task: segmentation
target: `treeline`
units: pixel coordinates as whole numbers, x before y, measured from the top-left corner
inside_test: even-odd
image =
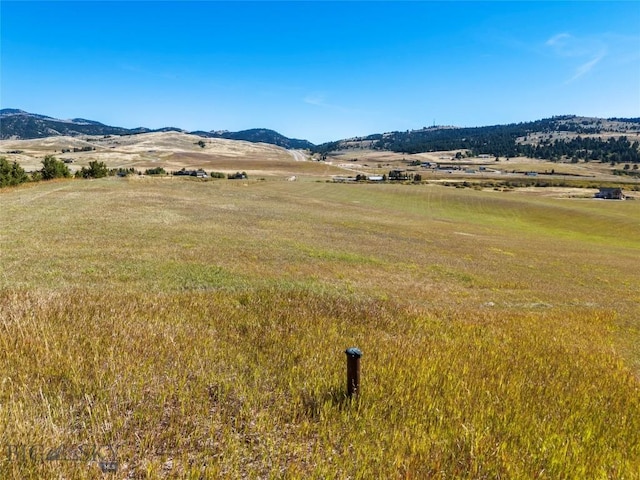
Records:
[[[87,179],[114,176],[124,177],[132,175],[142,175],[161,176],[170,174],[163,167],[156,167],[147,169],[143,172],[132,167],[126,168],[108,169],[104,162],[92,161],[86,167],[84,166],[73,174],[65,163],[59,160],[52,155],[47,155],[42,161],[42,168],[29,174],[16,162],[10,162],[4,157],[0,157],[0,188],[19,185],[28,182],[44,181],[59,178],[83,178]],[[204,177],[236,179],[248,179],[248,174],[244,172],[238,172],[229,174],[213,171],[208,174],[202,170],[185,171],[184,167],[181,171],[171,173],[175,175],[186,175],[197,176],[198,171],[202,173]]]
[[[62,153],[69,153],[73,151],[74,152],[86,152],[93,151],[97,148],[89,146],[84,146],[86,147],[75,147],[72,149],[62,149]]]
[[[13,186],[28,182],[45,181],[60,178],[96,178],[106,177],[112,173],[103,162],[91,161],[87,167],[83,167],[74,174],[72,174],[67,165],[63,162],[51,155],[47,155],[42,161],[42,168],[29,174],[16,162],[11,163],[4,157],[0,157],[0,187]]]

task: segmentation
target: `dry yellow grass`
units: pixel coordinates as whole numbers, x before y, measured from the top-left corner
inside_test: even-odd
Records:
[[[640,274],[640,203],[555,198],[424,185],[342,185],[309,181],[194,182],[187,179],[114,179],[48,182],[0,191],[0,441],[5,447],[0,467],[1,478],[99,478],[101,461],[115,460],[115,478],[636,478],[640,465],[640,331],[638,321]],[[344,396],[344,349],[355,344],[364,351],[361,398],[350,402]],[[68,460],[45,457],[61,445]]]

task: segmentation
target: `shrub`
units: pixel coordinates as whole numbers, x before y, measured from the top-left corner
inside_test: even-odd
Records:
[[[100,178],[105,177],[110,173],[104,163],[105,162],[91,161],[88,168],[83,166],[80,171],[76,172],[76,177],[83,178]]]
[[[43,166],[41,170],[42,178],[44,180],[49,180],[57,178],[67,178],[71,177],[71,173],[68,167],[61,161],[57,159],[51,155],[47,155],[42,162]]]
[[[248,175],[244,171],[242,172],[237,172],[233,174],[228,174],[227,177],[229,179],[247,179],[248,177]]]
[[[5,157],[0,157],[0,187],[17,185],[27,181],[28,177],[23,168],[14,161],[11,165]]]
[[[120,167],[120,168],[110,170],[109,173],[110,176],[116,176],[123,177],[131,175],[134,175],[136,172],[134,168],[133,167],[127,168],[129,169],[125,168]]]
[[[150,175],[165,175],[168,173],[161,167],[157,167],[153,168],[145,170],[145,174]]]

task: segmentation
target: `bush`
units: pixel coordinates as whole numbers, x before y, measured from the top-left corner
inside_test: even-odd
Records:
[[[51,155],[47,155],[42,162],[43,166],[41,173],[43,180],[49,180],[57,178],[67,178],[71,177],[71,173],[68,167],[61,161],[57,159]]]
[[[213,178],[224,178],[227,176],[222,172],[210,172],[210,177]]]
[[[0,187],[17,185],[27,181],[28,177],[23,168],[14,161],[11,165],[5,157],[0,157]]]
[[[242,172],[237,172],[234,174],[228,174],[227,177],[229,179],[247,179],[248,177],[248,175],[244,171]]]
[[[145,170],[145,174],[148,175],[165,175],[168,173],[161,167],[157,167],[153,168]]]
[[[125,177],[130,175],[134,175],[136,172],[134,168],[133,167],[127,168],[129,169],[120,167],[119,168],[110,170],[109,173],[110,176],[114,176]]]
[[[110,173],[104,163],[105,162],[91,161],[88,168],[83,166],[80,171],[76,172],[76,177],[83,178],[100,178],[105,177]]]

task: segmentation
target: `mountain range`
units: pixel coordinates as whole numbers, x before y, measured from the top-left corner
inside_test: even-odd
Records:
[[[54,136],[109,135],[131,135],[154,132],[173,131],[185,132],[185,130],[175,127],[167,127],[159,129],[151,129],[143,127],[131,129],[106,125],[96,121],[79,118],[67,120],[62,120],[39,114],[30,113],[17,109],[1,109],[0,114],[0,139],[33,139]],[[314,144],[306,140],[292,139],[272,130],[261,128],[235,132],[225,131],[194,131],[189,133],[209,138],[220,138],[272,144],[289,149],[313,149]]]
[[[436,126],[422,129],[381,133],[315,145],[309,141],[289,138],[275,131],[262,128],[239,131],[198,131],[186,132],[208,138],[219,138],[271,144],[290,149],[308,149],[314,152],[324,154],[340,150],[357,149],[370,149],[400,152],[408,154],[435,151],[465,150],[474,154],[486,154],[498,156],[525,156],[550,159],[561,158],[581,159],[586,161],[598,159],[619,162],[638,162],[640,158],[640,118],[610,118],[580,117],[573,115],[563,115],[540,120],[513,124],[466,128]],[[79,118],[63,120],[15,109],[2,109],[0,113],[0,139],[30,139],[66,135],[70,136],[91,135],[132,135],[151,132],[174,131],[184,132],[181,128],[169,127],[154,130],[142,127],[130,129],[105,125],[96,121]]]

